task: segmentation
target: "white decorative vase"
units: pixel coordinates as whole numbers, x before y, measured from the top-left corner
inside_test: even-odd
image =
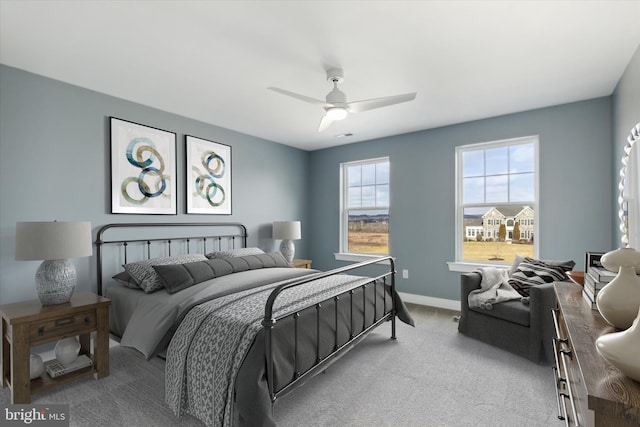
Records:
[[[637,316],[640,305],[640,279],[637,275],[637,271],[640,270],[640,253],[631,248],[622,248],[606,253],[601,259],[602,265],[609,270],[618,272],[618,275],[598,292],[596,299],[598,309],[603,318],[611,325],[622,330],[629,328]]]
[[[43,360],[41,356],[32,354],[30,356],[30,379],[34,379],[40,377],[44,371],[45,368]]]
[[[79,353],[81,347],[79,341],[74,337],[69,337],[58,341],[56,345],[54,350],[57,361],[63,364],[68,364],[74,361],[77,357]]]
[[[606,253],[602,256],[600,261],[604,267],[611,271],[617,272],[620,266],[632,266],[640,269],[640,253],[634,249],[629,247],[624,247]]]
[[[621,371],[625,375],[634,380],[640,382],[640,328],[639,324],[640,320],[640,308],[637,315],[630,328],[624,331],[607,334],[600,336],[596,341],[596,347],[600,355]]]

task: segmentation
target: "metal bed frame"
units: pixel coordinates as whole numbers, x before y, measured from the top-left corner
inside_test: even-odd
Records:
[[[391,339],[396,339],[395,280],[395,263],[393,257],[387,256],[328,271],[314,276],[278,286],[271,293],[265,305],[265,314],[262,324],[265,331],[265,349],[269,392],[272,403],[306,381],[322,371],[355,346],[369,332],[384,322],[391,320]],[[388,261],[390,265],[389,271],[370,280],[363,284],[356,285],[349,289],[337,292],[320,303],[313,304],[289,314],[277,317],[273,317],[273,307],[276,299],[284,290],[326,277],[351,271],[366,266]],[[273,330],[277,322],[283,321],[292,317],[294,324],[294,350],[293,355],[295,370],[294,378],[279,390],[274,390],[274,377]],[[300,372],[298,368],[298,321],[301,312],[312,307],[316,309],[316,331],[315,340],[316,355],[315,364],[304,372]],[[333,351],[323,358],[320,354],[320,341],[321,331],[320,313],[323,303],[328,301],[334,301],[335,311],[334,323],[335,343]],[[342,298],[349,298],[350,304],[350,325],[349,329],[350,337],[344,344],[338,346],[338,301]],[[390,280],[391,295],[393,300],[392,305],[388,307],[383,291],[383,314],[380,318],[376,318],[378,305],[377,294],[377,286],[386,286],[386,280]],[[362,330],[356,331],[354,325],[354,295],[357,288],[362,288],[363,305],[362,322]],[[370,325],[366,326],[366,285],[374,285],[374,304],[373,321]]]
[[[386,256],[317,274],[289,282],[274,288],[266,302],[262,324],[265,334],[265,349],[268,387],[272,404],[280,397],[288,393],[322,371],[355,346],[369,332],[386,321],[391,321],[391,339],[396,339],[396,324],[395,261],[393,257]],[[151,245],[155,243],[166,244],[170,256],[172,242],[186,241],[188,254],[191,240],[202,241],[202,252],[207,253],[207,241],[217,242],[219,250],[223,240],[231,241],[231,248],[235,248],[236,241],[240,241],[242,248],[246,247],[248,234],[245,225],[238,223],[119,223],[105,225],[98,230],[96,241],[97,253],[98,293],[103,296],[103,245],[110,244],[121,245],[127,263],[127,246],[132,243],[147,244],[147,258],[151,258]],[[279,295],[285,290],[308,283],[321,278],[353,271],[353,270],[379,263],[389,263],[389,270],[385,273],[372,278],[365,283],[356,285],[346,290],[338,291],[319,303],[311,304],[292,313],[281,316],[274,316],[274,304]],[[276,324],[292,318],[295,333],[293,355],[295,370],[294,377],[277,391],[274,384],[274,368],[273,333]],[[151,228],[195,227],[214,229],[222,227],[238,229],[238,233],[228,234],[207,233],[196,237],[135,238],[127,239],[103,240],[105,233],[112,228]],[[298,320],[302,312],[314,308],[316,315],[315,345],[316,351],[314,364],[303,372],[299,370]],[[335,310],[334,326],[335,344],[332,351],[322,358],[320,348],[321,325],[320,318],[320,310],[324,303],[334,302]],[[349,339],[342,344],[338,344],[338,301],[344,298],[349,298],[350,312]],[[354,296],[359,288],[362,292],[362,330],[355,330]],[[367,326],[367,317],[366,285],[373,285],[374,300],[373,305],[373,322]],[[389,286],[392,303],[388,305],[385,288]],[[382,287],[382,301],[378,301],[378,287]],[[383,305],[383,314],[377,318],[379,304]]]
[[[212,246],[209,250],[214,251],[216,241],[218,245],[218,250],[221,250],[222,240],[226,240],[231,242],[231,248],[235,248],[237,239],[241,241],[242,247],[246,247],[248,234],[245,225],[238,223],[115,223],[105,225],[98,230],[96,239],[97,269],[97,290],[99,295],[104,296],[103,281],[103,245],[110,244],[121,245],[124,259],[124,265],[128,260],[128,246],[133,243],[142,243],[147,245],[147,259],[151,259],[151,248],[153,243],[158,243],[165,244],[168,249],[168,255],[171,256],[171,245],[176,242],[182,241],[187,243],[187,253],[190,253],[190,247],[189,243],[192,241],[202,241],[202,254],[207,253],[207,241],[213,241]],[[103,240],[105,234],[108,230],[118,228],[153,228],[151,227],[161,228],[186,227],[211,228],[215,229],[217,227],[236,228],[238,232],[231,234],[220,234],[216,233],[199,235],[186,237],[164,237]]]

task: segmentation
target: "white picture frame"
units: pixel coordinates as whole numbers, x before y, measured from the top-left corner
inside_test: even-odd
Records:
[[[185,137],[186,153],[186,163],[187,189],[186,194],[187,204],[186,208],[187,214],[199,214],[232,215],[232,151],[231,146],[188,135]]]
[[[110,122],[111,156],[111,197],[112,213],[138,214],[162,214],[177,215],[176,178],[176,149],[177,141],[175,133],[116,118],[111,116]]]

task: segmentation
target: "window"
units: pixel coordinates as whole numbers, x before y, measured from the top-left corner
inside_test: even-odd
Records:
[[[341,164],[342,193],[341,198],[341,253],[384,255],[389,254],[389,223],[390,185],[389,170],[390,164],[388,158],[382,158]]]
[[[537,167],[538,137],[527,137],[517,139],[461,146],[456,149],[456,208],[457,222],[456,261],[466,263],[510,264],[516,255],[536,257],[537,251],[536,229],[534,225],[537,208]],[[480,229],[479,233],[483,238],[469,239],[465,230],[470,227]],[[516,227],[518,236],[513,232]]]

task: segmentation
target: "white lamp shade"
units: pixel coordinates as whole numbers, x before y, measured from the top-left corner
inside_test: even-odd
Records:
[[[90,222],[16,222],[15,260],[57,260],[89,256],[93,255],[92,248],[91,227]]]
[[[301,238],[301,225],[300,221],[278,221],[273,223],[273,239],[282,240],[296,240]]]

